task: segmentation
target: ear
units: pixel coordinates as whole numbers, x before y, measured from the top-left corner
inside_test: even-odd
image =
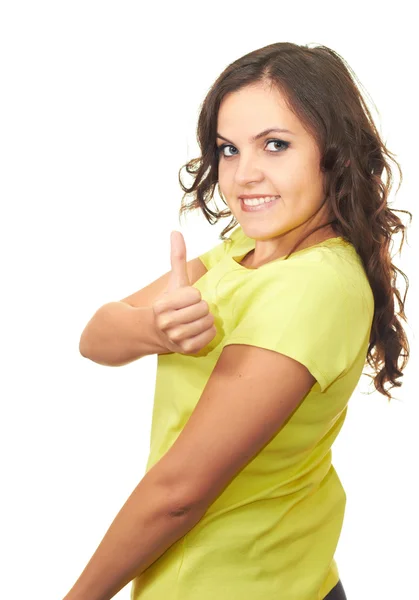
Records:
[[[350,163],[350,159],[345,163],[345,167],[348,167]]]

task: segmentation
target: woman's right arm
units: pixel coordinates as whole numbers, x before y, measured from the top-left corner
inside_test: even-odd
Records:
[[[83,356],[99,364],[107,366],[123,366],[146,355],[155,354],[167,354],[171,352],[162,346],[156,332],[154,324],[154,316],[152,307],[134,307],[122,302],[111,302],[98,309],[84,329],[80,339],[79,350]]]
[[[93,316],[86,326],[82,333],[79,346],[80,353],[85,357],[99,364],[110,366],[122,366],[147,355],[154,354],[166,354],[173,353],[163,346],[155,328],[155,320],[152,306],[156,298],[166,290],[171,274],[171,270],[150,284],[118,302],[111,302],[102,306]],[[199,258],[194,258],[186,263],[189,280],[192,285],[206,273],[207,269]]]

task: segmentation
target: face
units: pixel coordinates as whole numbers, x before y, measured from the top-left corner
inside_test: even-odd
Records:
[[[308,231],[330,220],[328,204],[324,202],[324,176],[320,168],[320,152],[314,139],[288,107],[279,91],[264,84],[256,84],[232,93],[224,98],[219,109],[217,125],[217,146],[219,150],[219,187],[231,211],[247,236],[257,240],[253,257],[255,263],[286,255]],[[239,195],[254,194],[265,196],[280,196],[277,200],[265,206],[264,210],[246,212]],[[298,247],[297,251],[334,235],[330,225],[317,231]],[[290,133],[272,131],[255,140],[250,139],[263,131],[274,127],[289,130]],[[322,204],[322,208],[313,216]]]

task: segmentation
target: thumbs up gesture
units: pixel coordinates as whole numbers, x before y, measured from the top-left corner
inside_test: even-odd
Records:
[[[209,304],[202,298],[201,293],[198,289],[191,286],[188,275],[186,257],[186,246],[182,233],[177,231],[171,231],[171,271],[169,281],[166,290],[153,302],[154,321],[157,334],[164,347],[173,352],[184,354],[195,354],[208,344],[218,334],[214,325],[214,317],[209,311]]]

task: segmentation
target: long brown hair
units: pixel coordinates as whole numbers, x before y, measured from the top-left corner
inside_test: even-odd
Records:
[[[368,364],[375,370],[375,377],[366,374],[372,379],[377,390],[391,400],[391,394],[383,387],[386,382],[392,383],[390,389],[403,385],[398,381],[409,359],[410,351],[409,343],[399,317],[407,322],[404,307],[409,281],[406,275],[391,262],[390,247],[392,235],[401,231],[402,237],[399,253],[403,245],[406,227],[394,213],[399,212],[412,213],[389,208],[388,197],[393,184],[393,176],[389,161],[396,163],[400,176],[399,190],[403,178],[400,166],[381,139],[366,103],[356,84],[358,80],[350,67],[338,53],[322,45],[315,47],[284,42],[272,44],[248,53],[227,66],[211,87],[205,98],[198,118],[197,137],[202,155],[186,163],[179,171],[179,181],[184,193],[179,214],[200,209],[211,225],[232,214],[230,210],[212,211],[207,205],[213,198],[216,185],[222,201],[227,204],[218,187],[218,158],[216,142],[217,117],[221,102],[226,95],[251,84],[262,83],[276,87],[287,101],[288,106],[313,135],[321,151],[321,167],[325,174],[325,193],[333,220],[312,230],[294,246],[286,258],[313,232],[330,224],[335,232],[353,245],[361,259],[374,296],[375,308],[367,356]],[[396,286],[397,271],[405,278],[406,288],[403,301]],[[184,186],[180,176],[183,168],[195,178],[190,188]],[[234,216],[219,236],[223,242],[225,234],[238,224]],[[188,204],[183,201],[188,194],[193,194],[193,200]],[[395,313],[395,296],[401,312]],[[403,359],[402,366],[397,366],[400,355]],[[381,177],[385,170],[387,177],[386,183]]]

